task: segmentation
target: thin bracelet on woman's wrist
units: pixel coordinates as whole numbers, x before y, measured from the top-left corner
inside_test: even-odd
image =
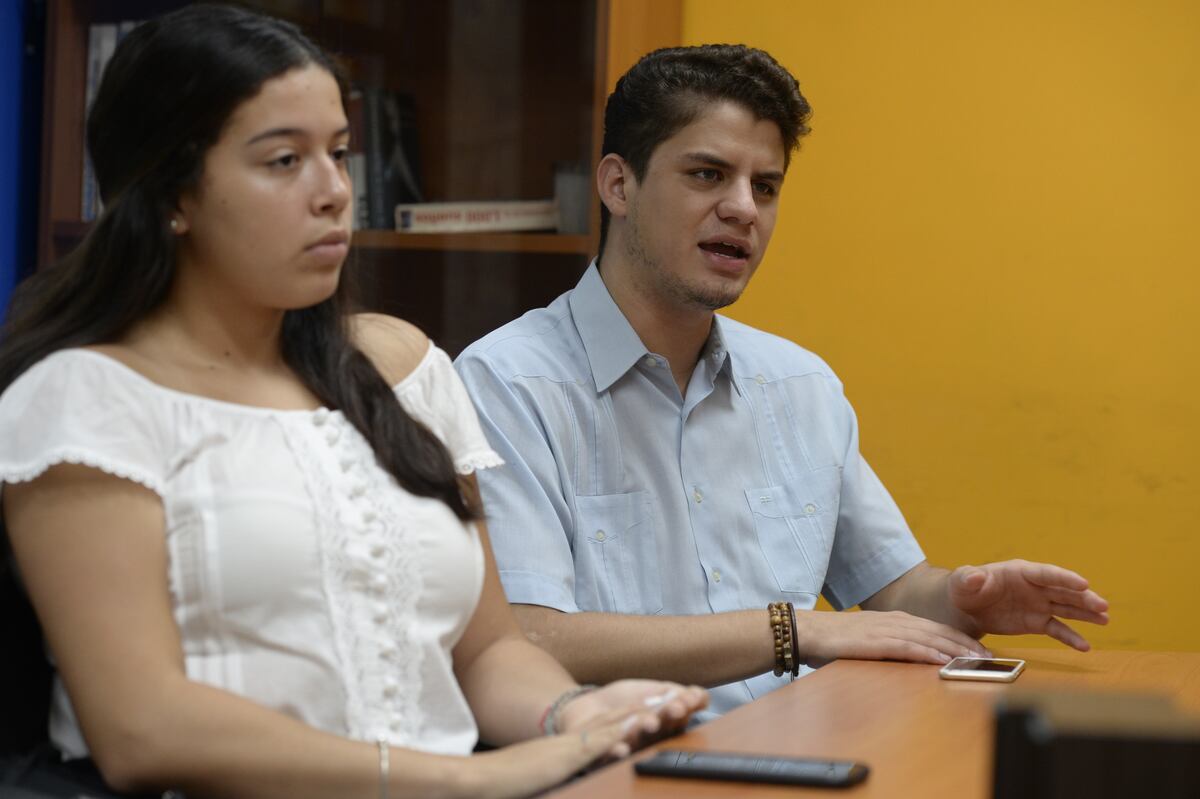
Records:
[[[548,736],[557,734],[562,731],[559,728],[559,715],[563,707],[571,701],[586,693],[596,690],[598,686],[590,684],[586,685],[580,685],[566,691],[557,697],[546,709],[543,713],[539,725],[543,734]]]
[[[388,799],[389,790],[390,766],[390,751],[388,743],[385,739],[380,738],[376,742],[379,755],[379,795],[380,799]]]

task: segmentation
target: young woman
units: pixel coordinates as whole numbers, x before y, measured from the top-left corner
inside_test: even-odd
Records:
[[[471,472],[498,465],[446,355],[409,324],[387,317],[346,314],[341,272],[350,240],[351,194],[345,162],[348,130],[339,75],[326,56],[290,24],[229,7],[193,6],[142,25],[122,41],[104,76],[88,122],[88,143],[106,208],[91,234],[65,262],[30,279],[16,298],[0,348],[0,480],[7,533],[56,665],[50,737],[67,758],[93,757],[108,784],[121,792],[175,788],[204,795],[271,797],[519,796],[542,790],[600,758],[622,755],[648,737],[678,729],[707,700],[701,689],[651,681],[624,681],[583,692],[556,662],[521,636],[498,584]],[[479,738],[502,749],[468,757]]]

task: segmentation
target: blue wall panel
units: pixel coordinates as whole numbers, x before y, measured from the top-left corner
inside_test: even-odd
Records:
[[[32,269],[35,258],[39,151],[40,86],[44,9],[44,4],[38,0],[0,0],[0,319],[4,314],[13,286]]]
[[[24,4],[18,0],[1,0],[0,5],[0,310],[6,308],[11,289],[16,280],[18,265],[17,205],[20,182],[19,148],[21,137],[20,113],[22,80],[21,75],[23,56],[23,16]]]

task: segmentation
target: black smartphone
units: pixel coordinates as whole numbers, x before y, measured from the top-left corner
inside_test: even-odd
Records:
[[[866,765],[858,762],[700,751],[685,751],[667,750],[658,752],[654,757],[635,763],[635,771],[641,775],[831,787],[846,787],[862,782],[870,772]]]

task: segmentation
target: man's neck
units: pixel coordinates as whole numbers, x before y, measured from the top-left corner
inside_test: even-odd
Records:
[[[610,268],[600,268],[601,277],[614,301],[649,351],[667,358],[675,381],[682,396],[686,396],[687,387],[712,329],[714,311],[702,308],[684,308],[665,302],[651,292],[640,290],[635,280],[618,265]]]

